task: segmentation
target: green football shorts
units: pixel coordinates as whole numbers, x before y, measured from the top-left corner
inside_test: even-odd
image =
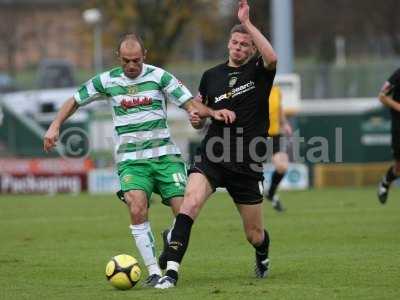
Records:
[[[165,155],[163,156],[149,159],[129,160],[118,163],[117,167],[122,191],[125,192],[132,190],[142,190],[146,193],[148,201],[151,197],[153,191],[161,196],[163,204],[170,205],[169,200],[174,197],[183,197],[184,195],[187,179],[186,165],[179,155]]]

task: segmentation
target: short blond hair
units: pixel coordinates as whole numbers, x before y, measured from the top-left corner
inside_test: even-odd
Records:
[[[245,25],[239,24],[237,24],[233,26],[230,32],[230,39],[234,33],[249,34],[249,33],[244,26]],[[251,40],[253,46],[255,46],[254,42],[255,41]]]
[[[241,24],[237,24],[233,26],[230,32],[231,36],[234,33],[236,33],[249,34],[245,27],[243,27],[245,26]]]

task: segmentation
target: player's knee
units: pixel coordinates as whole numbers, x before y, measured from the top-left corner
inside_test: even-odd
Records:
[[[141,223],[146,221],[147,217],[147,211],[148,207],[147,206],[147,201],[141,201],[129,195],[126,198],[132,220],[137,224]]]
[[[288,167],[288,162],[284,161],[285,162],[280,162],[276,164],[276,171],[281,174],[285,173],[287,171]]]
[[[253,245],[258,245],[262,243],[264,239],[264,232],[263,228],[255,226],[250,228],[246,231],[246,237],[249,243]]]
[[[175,197],[170,200],[170,204],[172,211],[175,216],[179,213],[181,205],[182,205],[183,201],[183,197]]]
[[[287,154],[282,152],[277,152],[273,157],[273,163],[277,171],[277,172],[281,173],[281,174],[286,172],[288,168],[289,164],[289,162]]]
[[[198,214],[200,210],[202,205],[201,200],[199,196],[195,191],[191,190],[187,190],[184,197],[184,201],[181,206],[180,212],[185,214],[188,215],[194,219],[195,219]]]
[[[147,207],[142,207],[144,206],[132,204],[129,208],[130,208],[130,212],[132,220],[137,224],[140,224],[146,221],[147,219]]]
[[[139,208],[141,207],[133,206],[129,208],[131,209],[130,210],[131,214],[133,220],[135,220],[135,223],[141,223],[146,221],[146,214],[147,216],[145,209]]]

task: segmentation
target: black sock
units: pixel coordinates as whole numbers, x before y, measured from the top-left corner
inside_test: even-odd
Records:
[[[268,232],[265,229],[264,231],[265,234],[263,242],[259,245],[258,246],[254,245],[252,246],[254,247],[256,251],[256,255],[262,260],[265,260],[267,257],[268,259],[269,251],[270,240]]]
[[[192,226],[194,222],[192,218],[187,215],[179,213],[176,218],[175,224],[172,230],[171,237],[168,248],[167,247],[166,253],[167,261],[173,261],[178,263],[182,263],[181,262],[186,251],[189,241]]]
[[[285,174],[286,173],[279,173],[275,170],[272,175],[271,180],[271,184],[268,193],[268,198],[272,198],[274,195],[276,191],[278,186]]]
[[[382,182],[384,186],[389,187],[391,183],[399,177],[394,172],[394,168],[392,165],[388,170],[384,177]]]
[[[178,273],[174,270],[167,270],[165,274],[165,275],[170,277],[174,279],[176,281],[178,281]]]

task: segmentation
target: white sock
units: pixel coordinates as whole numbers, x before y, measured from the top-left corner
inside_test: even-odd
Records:
[[[161,275],[161,271],[158,265],[157,260],[155,247],[154,240],[154,236],[151,230],[150,223],[146,221],[145,223],[134,225],[130,225],[131,233],[135,240],[136,245],[148,270],[149,275],[156,274]]]
[[[177,272],[178,272],[180,265],[180,264],[174,261],[168,261],[167,264],[167,270],[173,270]]]

